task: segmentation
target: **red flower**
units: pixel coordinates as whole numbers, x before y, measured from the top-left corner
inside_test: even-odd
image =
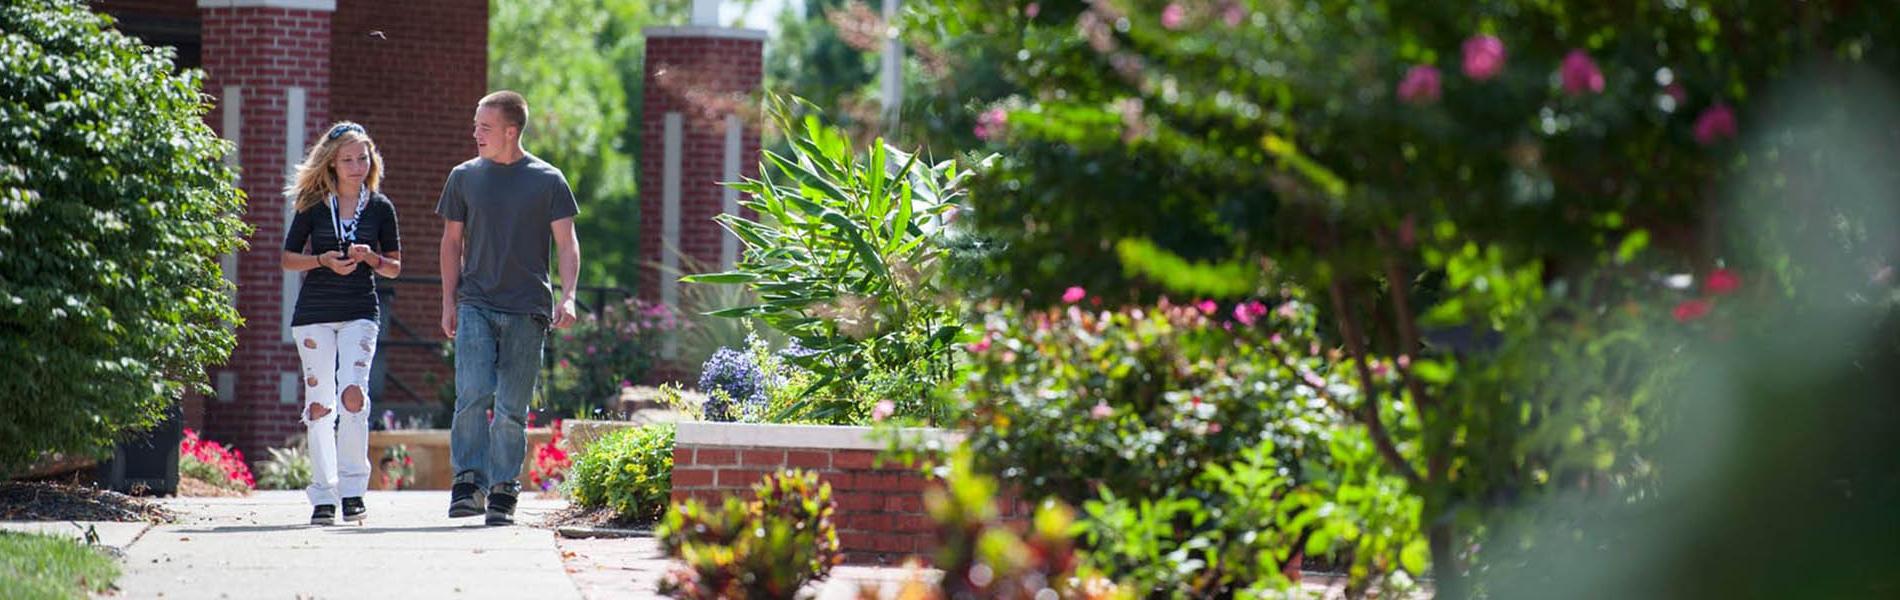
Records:
[[[1717,269],[1708,276],[1704,287],[1710,294],[1721,295],[1730,293],[1738,289],[1741,284],[1739,276],[1727,269]]]
[[[1705,299],[1694,299],[1684,301],[1676,306],[1672,314],[1677,321],[1685,323],[1699,319],[1707,315],[1712,310],[1712,303]]]

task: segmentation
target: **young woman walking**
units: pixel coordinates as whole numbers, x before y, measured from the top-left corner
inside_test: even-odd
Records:
[[[311,524],[335,525],[340,507],[344,521],[362,521],[368,513],[362,498],[369,487],[370,466],[368,458],[369,402],[367,385],[379,331],[379,310],[375,275],[393,279],[401,272],[399,235],[394,205],[378,191],[384,167],[375,145],[361,125],[345,121],[332,126],[309,151],[285,192],[294,202],[295,215],[287,231],[282,260],[284,270],[305,273],[292,320],[291,336],[300,354],[305,395],[302,413],[313,474],[307,493],[314,507]]]

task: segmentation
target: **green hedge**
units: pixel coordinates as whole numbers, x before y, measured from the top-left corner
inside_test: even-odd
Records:
[[[49,452],[99,454],[127,431],[151,427],[188,388],[206,393],[204,367],[224,361],[235,344],[231,326],[239,321],[218,258],[240,248],[247,228],[238,217],[243,206],[234,173],[221,162],[229,148],[202,120],[207,108],[198,71],[176,71],[171,49],[154,49],[108,28],[110,22],[78,0],[13,0],[0,5],[0,163],[0,359],[8,375],[0,380],[0,415],[0,472],[16,469]]]

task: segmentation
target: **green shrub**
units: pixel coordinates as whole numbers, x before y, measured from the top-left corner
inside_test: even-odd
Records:
[[[268,448],[269,459],[257,462],[256,479],[257,488],[269,490],[294,490],[307,488],[312,479],[310,458],[304,447],[300,444],[283,448]]]
[[[644,522],[657,518],[666,508],[670,498],[675,428],[668,423],[620,430],[601,437],[583,450],[574,461],[564,486],[573,503],[585,507],[609,507],[622,522]]]
[[[1160,498],[1172,491],[1191,489],[1207,465],[1227,463],[1264,438],[1274,439],[1280,460],[1298,476],[1305,463],[1326,461],[1326,448],[1318,442],[1340,425],[1325,409],[1323,395],[1352,394],[1324,355],[1313,351],[1311,314],[1301,302],[1285,299],[1272,317],[1248,313],[1256,327],[1239,327],[1212,306],[1167,303],[1097,313],[1076,307],[1022,312],[1004,309],[987,317],[985,338],[971,347],[973,366],[965,391],[967,405],[962,413],[977,467],[1021,488],[1026,497],[1055,496],[1076,506],[1097,496],[1100,489],[1129,498]],[[1266,311],[1264,304],[1245,303],[1243,310]]]
[[[176,72],[171,49],[154,49],[114,31],[81,0],[27,0],[0,4],[0,124],[0,364],[8,364],[8,376],[0,379],[0,420],[0,471],[20,467],[49,452],[100,453],[127,431],[151,427],[188,388],[210,395],[203,368],[226,359],[235,341],[229,326],[239,322],[218,259],[242,246],[241,195],[221,159],[229,148],[204,122],[206,107],[198,71]]]
[[[768,152],[761,178],[731,185],[747,196],[742,204],[759,215],[756,221],[737,214],[719,215],[718,221],[745,243],[745,253],[730,272],[684,277],[688,283],[743,284],[758,294],[759,303],[712,312],[714,316],[759,319],[813,352],[792,361],[820,376],[810,390],[826,389],[830,394],[812,396],[794,412],[808,412],[825,421],[848,420],[865,378],[878,371],[901,373],[930,385],[951,378],[955,343],[963,331],[957,297],[945,284],[941,275],[948,260],[943,231],[970,172],[950,160],[932,166],[878,142],[860,154],[840,129],[822,124],[815,115],[796,122],[786,106],[777,105],[772,116],[791,139],[792,156]]]
[[[796,469],[765,477],[753,487],[757,499],[749,503],[728,495],[719,509],[711,509],[692,499],[668,512],[656,534],[665,552],[682,563],[662,583],[662,592],[677,598],[791,598],[810,581],[823,579],[842,558],[833,519],[835,508],[829,483],[821,483],[816,473]]]
[[[621,389],[625,386],[642,380],[655,363],[664,336],[679,329],[679,321],[666,306],[649,304],[635,298],[622,301],[609,303],[596,311],[583,314],[573,327],[553,334],[549,344],[555,363],[546,395],[551,409],[558,415],[586,418],[599,408],[614,408]]]

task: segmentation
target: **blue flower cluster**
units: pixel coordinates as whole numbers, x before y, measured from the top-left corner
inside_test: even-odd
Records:
[[[767,405],[766,376],[752,358],[751,353],[722,346],[702,366],[702,374],[698,382],[698,389],[709,396],[704,408],[705,418],[715,421],[731,421],[736,419],[739,411],[726,401],[745,404],[754,409],[762,409]],[[723,392],[723,400],[715,391]]]

